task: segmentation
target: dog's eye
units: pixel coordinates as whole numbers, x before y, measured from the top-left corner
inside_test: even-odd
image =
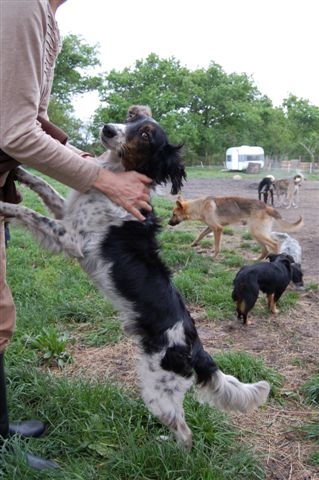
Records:
[[[149,140],[149,135],[148,133],[144,131],[144,132],[141,133],[141,138],[146,141]]]

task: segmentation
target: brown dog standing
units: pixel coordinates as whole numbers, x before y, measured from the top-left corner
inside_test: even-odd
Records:
[[[207,226],[198,236],[193,242],[191,246],[196,246],[203,238],[211,232],[213,232],[215,245],[214,258],[219,254],[221,247],[221,242],[223,230],[225,226],[238,223],[247,224],[250,233],[261,246],[263,250],[257,260],[265,258],[269,252],[278,253],[278,242],[271,237],[271,233],[273,222],[276,221],[280,227],[281,231],[288,232],[296,232],[303,226],[303,220],[301,216],[295,223],[291,224],[283,220],[279,212],[272,207],[268,206],[263,202],[255,199],[231,196],[219,197],[209,196],[186,201],[182,197],[178,197],[175,208],[169,221],[169,225],[174,226],[186,220],[195,220],[204,222]]]

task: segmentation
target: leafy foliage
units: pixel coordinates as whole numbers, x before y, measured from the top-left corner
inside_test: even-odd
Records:
[[[87,134],[81,120],[75,118],[74,113],[73,100],[79,95],[97,90],[102,84],[101,76],[95,74],[96,67],[100,66],[100,61],[98,58],[98,49],[97,45],[93,46],[87,45],[81,37],[74,35],[69,35],[63,38],[62,49],[60,53],[56,64],[49,109],[49,116],[51,121],[67,132],[72,143],[76,146],[82,147]]]
[[[71,35],[64,37],[62,50],[58,58],[49,111],[52,121],[68,132],[73,144],[99,154],[103,151],[99,141],[99,130],[102,123],[123,121],[127,108],[132,104],[150,105],[154,116],[166,130],[172,143],[185,143],[185,163],[190,165],[202,162],[208,165],[223,163],[225,150],[230,146],[246,144],[263,146],[267,156],[275,160],[291,158],[301,158],[307,161],[315,162],[319,155],[319,107],[310,104],[310,102],[290,94],[281,107],[274,107],[270,99],[258,90],[252,78],[244,74],[226,73],[221,66],[212,61],[207,69],[200,68],[193,71],[182,65],[179,60],[173,57],[164,60],[153,52],[145,59],[136,60],[135,64],[120,71],[112,70],[103,74],[95,72],[100,65],[98,45],[88,46],[80,36]],[[100,104],[93,118],[85,124],[75,117],[73,102],[76,97],[94,91],[100,95]]]

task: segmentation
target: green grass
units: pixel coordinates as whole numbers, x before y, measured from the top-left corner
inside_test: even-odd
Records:
[[[304,384],[302,389],[303,395],[304,393],[305,400],[308,404],[312,404],[319,405],[319,374],[308,379]]]
[[[48,434],[45,438],[27,441],[28,448],[38,454],[58,460],[62,471],[45,473],[45,477],[65,480],[110,479],[133,480],[180,479],[231,480],[264,479],[264,474],[259,460],[249,447],[239,441],[239,433],[233,429],[227,415],[197,403],[190,392],[185,401],[186,418],[194,434],[194,448],[190,454],[181,450],[173,440],[162,441],[158,438],[169,433],[149,413],[140,398],[113,383],[106,381],[94,382],[57,378],[50,373],[48,366],[57,365],[61,368],[73,360],[69,350],[75,340],[81,344],[97,347],[122,341],[123,334],[112,305],[105,300],[82,271],[76,261],[53,255],[40,249],[29,234],[19,228],[11,227],[12,238],[8,251],[8,281],[12,289],[17,307],[17,328],[6,354],[10,414],[12,419],[40,418],[48,424]],[[172,278],[188,304],[193,304],[205,310],[208,316],[223,321],[233,317],[234,307],[230,293],[235,272],[243,265],[244,259],[239,251],[224,251],[219,260],[198,253],[189,245],[194,237],[193,233],[165,228],[173,206],[171,201],[156,197],[154,203],[164,225],[160,235],[161,255],[172,271]],[[223,369],[247,382],[263,378],[271,382],[274,401],[278,400],[281,377],[276,371],[265,367],[262,359],[231,352],[216,357]],[[5,443],[0,480],[25,479],[31,480],[44,478],[44,474],[30,470],[25,463],[23,454],[27,443],[15,438]],[[44,210],[31,192],[23,191],[26,204],[32,208]],[[285,296],[281,309],[288,312],[297,299],[291,295]]]
[[[267,170],[262,170],[257,174],[253,174],[245,172],[229,171],[225,170],[224,166],[201,167],[195,166],[187,166],[187,175],[189,179],[204,179],[208,178],[231,179],[235,175],[240,175],[243,179],[247,179],[257,181],[270,174],[274,175],[277,178],[284,178],[289,176],[293,176],[294,172],[289,172],[278,169],[269,171]],[[304,175],[309,180],[319,180],[319,172],[311,173],[306,172]]]
[[[166,435],[167,431],[150,415],[139,398],[135,398],[124,390],[109,383],[69,382],[33,372],[28,369],[9,368],[9,375],[11,379],[10,392],[18,392],[19,396],[11,396],[10,400],[14,406],[12,410],[17,416],[32,412],[36,404],[39,416],[46,419],[50,429],[46,437],[28,442],[29,450],[45,457],[49,456],[60,462],[62,472],[53,472],[44,478],[69,479],[150,479],[154,480],[187,478],[192,479],[204,478],[211,479],[264,479],[261,467],[248,449],[238,444],[238,434],[230,425],[226,416],[208,407],[200,406],[188,395],[185,402],[187,420],[193,430],[195,447],[191,453],[187,453],[175,444],[174,439],[160,440],[160,436]],[[43,473],[39,474],[27,468],[23,460],[24,442],[15,439],[7,443],[6,461],[2,473],[2,478],[32,479],[43,478]]]

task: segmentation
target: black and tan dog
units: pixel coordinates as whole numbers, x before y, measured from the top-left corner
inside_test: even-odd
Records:
[[[279,244],[275,239],[271,237],[271,232],[274,221],[280,226],[281,231],[288,232],[296,232],[303,226],[303,220],[301,216],[295,223],[289,223],[283,219],[277,210],[256,199],[232,196],[218,197],[208,196],[186,201],[182,197],[178,197],[175,208],[174,208],[168,225],[174,226],[186,220],[195,220],[204,222],[207,226],[192,243],[192,246],[196,246],[203,238],[211,232],[214,232],[214,258],[220,253],[222,235],[224,227],[231,224],[242,224],[247,226],[251,234],[262,247],[262,251],[257,260],[263,259],[270,253],[278,253]]]
[[[243,325],[249,324],[248,319],[248,314],[254,306],[257,300],[260,291],[266,294],[269,308],[271,313],[278,314],[277,303],[292,279],[293,273],[293,266],[292,268],[293,259],[288,255],[282,253],[277,255],[269,255],[270,262],[262,262],[242,267],[237,273],[233,282],[232,298],[236,305],[237,315],[238,319],[243,319]]]

